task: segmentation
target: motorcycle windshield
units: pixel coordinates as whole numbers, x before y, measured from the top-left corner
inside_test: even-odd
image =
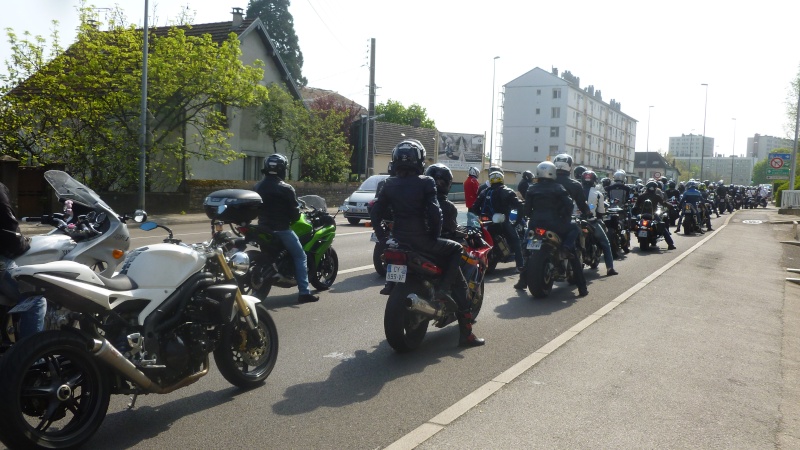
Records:
[[[467,215],[466,226],[472,228],[480,228],[481,224],[479,216],[471,212],[468,212]]]
[[[92,190],[76,180],[66,173],[58,170],[50,170],[45,172],[44,177],[55,191],[60,200],[72,200],[72,201],[93,209],[99,206],[111,212],[114,212],[108,205],[103,202],[97,194]]]
[[[307,196],[302,196],[297,199],[304,203],[306,207],[310,208],[314,208],[318,210],[327,211],[327,207],[325,199],[319,196],[313,195],[305,195]]]

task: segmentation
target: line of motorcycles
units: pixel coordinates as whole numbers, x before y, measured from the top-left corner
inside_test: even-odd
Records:
[[[168,227],[147,221],[142,210],[131,216],[117,214],[92,190],[61,171],[47,171],[44,176],[62,203],[71,205],[70,211],[24,220],[55,226],[49,234],[31,237],[31,249],[14,260],[18,267],[11,272],[25,301],[0,296],[0,441],[12,448],[74,448],[89,440],[104,420],[112,393],[132,396],[131,409],[138,395],[169,393],[194,383],[209,373],[211,353],[222,376],[233,385],[246,389],[261,386],[276,365],[279,344],[277,327],[263,303],[272,286],[296,286],[291,258],[270,230],[252,224],[261,201],[254,192],[243,190],[216,191],[203,203],[212,228],[210,241],[188,245],[175,238]],[[338,272],[338,258],[332,246],[336,225],[321,198],[303,197],[303,214],[292,226],[307,251],[310,281],[318,290],[331,286]],[[19,318],[34,297],[46,297],[45,330],[28,339],[16,339]],[[145,231],[163,229],[168,235],[162,243],[131,249],[127,221],[134,220]],[[227,223],[233,233],[223,230]]]

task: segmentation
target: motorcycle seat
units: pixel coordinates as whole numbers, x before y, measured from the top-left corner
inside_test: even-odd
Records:
[[[136,289],[138,288],[137,284],[131,279],[127,275],[119,274],[109,278],[98,274],[98,278],[103,282],[104,286],[111,290],[118,291],[124,291]]]

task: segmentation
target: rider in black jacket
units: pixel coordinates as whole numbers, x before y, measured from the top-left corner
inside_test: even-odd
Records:
[[[649,181],[646,185],[643,193],[638,196],[636,204],[633,210],[634,214],[639,214],[642,212],[642,208],[647,200],[650,200],[654,208],[658,205],[662,205],[666,208],[667,206],[664,200],[663,195],[658,188],[656,181]],[[662,234],[668,245],[668,250],[672,250],[676,249],[673,240],[669,231],[662,220],[657,220],[657,226],[658,232]]]
[[[519,239],[513,223],[509,220],[511,210],[517,210],[518,214],[522,209],[522,203],[513,190],[504,185],[504,176],[502,172],[496,171],[489,174],[490,187],[481,192],[470,210],[473,214],[487,216],[491,219],[494,214],[504,214],[505,220],[500,224],[510,247],[514,253],[516,266],[519,272],[521,272],[524,264]]]
[[[308,287],[307,256],[297,236],[290,228],[290,224],[300,218],[300,210],[298,201],[293,187],[283,181],[288,165],[288,160],[284,155],[276,153],[265,159],[262,172],[265,176],[253,189],[262,197],[262,203],[260,207],[258,225],[268,227],[271,233],[278,237],[294,260],[296,281],[299,292],[298,303],[315,302],[319,300],[318,296],[311,294]]]
[[[479,346],[485,344],[484,340],[476,337],[472,332],[473,315],[467,299],[467,287],[459,266],[463,250],[461,244],[440,237],[442,226],[442,213],[437,200],[436,182],[430,177],[422,175],[425,162],[425,148],[419,141],[410,139],[398,144],[392,151],[392,164],[397,176],[388,178],[371,210],[371,219],[373,228],[378,239],[385,241],[390,236],[381,219],[390,207],[394,218],[392,233],[394,239],[419,251],[436,254],[447,260],[437,297],[445,298],[450,296],[449,291],[452,286],[453,299],[459,307],[457,314],[460,332],[459,346]]]
[[[570,178],[572,164],[574,159],[568,154],[559,154],[554,158],[553,163],[557,170],[557,176],[556,181],[564,187],[576,205],[581,214],[585,216],[589,216],[590,212],[582,184],[578,181]]]

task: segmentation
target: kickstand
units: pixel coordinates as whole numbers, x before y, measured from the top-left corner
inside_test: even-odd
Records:
[[[131,396],[131,400],[126,409],[129,410],[133,409],[137,400],[138,396],[138,393],[136,393]]]

